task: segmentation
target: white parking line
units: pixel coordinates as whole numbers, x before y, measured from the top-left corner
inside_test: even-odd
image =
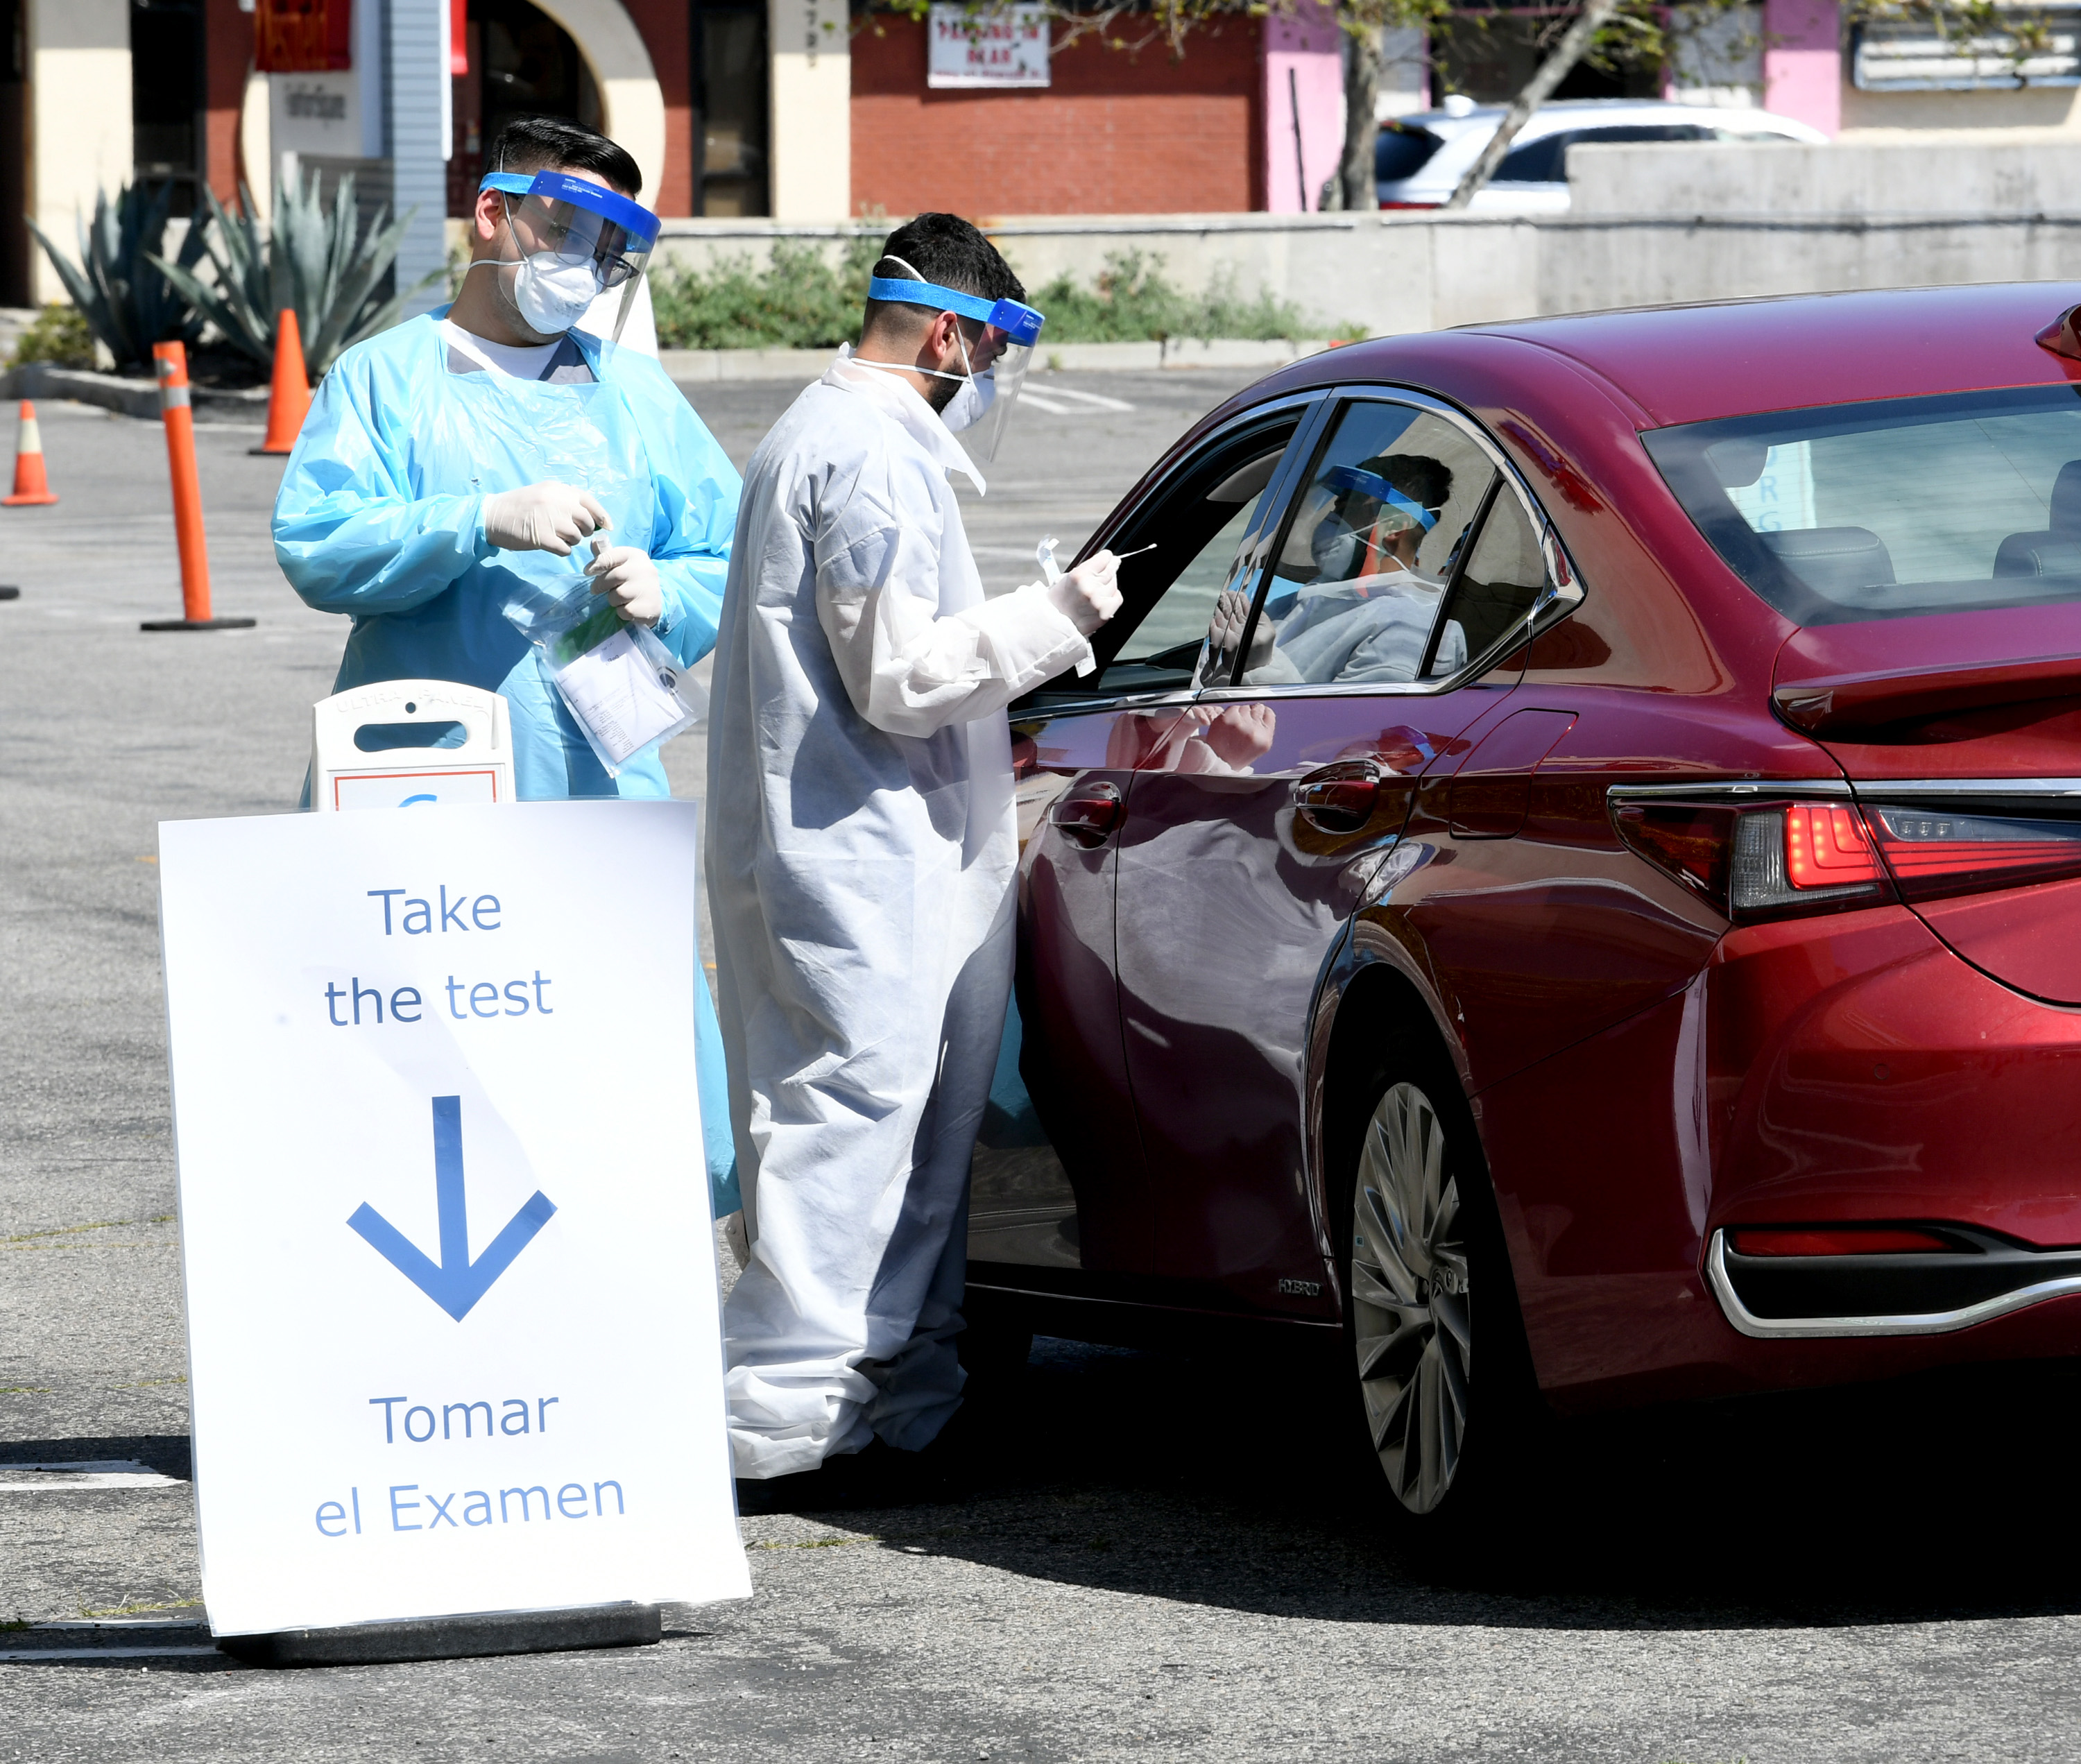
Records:
[[[184,1485],[133,1460],[100,1460],[56,1464],[0,1463],[0,1493],[29,1492],[85,1492],[116,1489],[169,1488]],[[25,1475],[29,1480],[8,1480]]]
[[[1131,404],[1100,395],[1071,390],[1052,385],[1045,392],[1036,392],[1029,387],[1022,392],[1022,403],[1044,414],[1058,416],[1080,416],[1106,412],[1131,412],[1135,408]]]

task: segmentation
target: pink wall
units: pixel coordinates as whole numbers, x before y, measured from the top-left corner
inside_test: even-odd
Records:
[[[1763,32],[1764,107],[1806,123],[1833,136],[1841,126],[1842,49],[1839,8],[1835,0],[1765,0]]]
[[[1262,61],[1264,182],[1267,208],[1275,213],[1317,209],[1321,187],[1337,168],[1343,145],[1341,34],[1330,10],[1315,0],[1297,0],[1291,11],[1273,10],[1263,19]],[[1297,166],[1295,125],[1297,99],[1300,159]]]

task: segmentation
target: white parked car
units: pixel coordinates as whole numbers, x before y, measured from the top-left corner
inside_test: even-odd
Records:
[[[1585,99],[1551,102],[1534,113],[1503,159],[1493,180],[1475,195],[1471,207],[1482,212],[1545,212],[1565,211],[1570,203],[1565,167],[1567,148],[1578,144],[1704,141],[1777,141],[1825,145],[1827,136],[1808,124],[1759,109],[1697,106],[1654,100]],[[1431,208],[1442,206],[1500,125],[1505,106],[1478,106],[1457,96],[1436,110],[1381,120],[1376,149],[1377,192],[1382,208]]]

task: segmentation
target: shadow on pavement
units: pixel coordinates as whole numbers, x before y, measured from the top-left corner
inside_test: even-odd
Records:
[[[174,1480],[192,1480],[191,1443],[187,1434],[141,1434],[17,1439],[0,1439],[0,1470],[8,1464],[48,1464],[133,1460]]]
[[[1272,1615],[1344,1622],[1618,1630],[1696,1630],[1896,1623],[2081,1612],[2081,1544],[2074,1486],[2081,1367],[1982,1367],[1860,1389],[1754,1398],[1554,1425],[1505,1529],[1435,1548],[1396,1510],[1351,1413],[1350,1385],[1331,1374],[1245,1360],[1191,1359],[1042,1339],[1025,1369],[964,1410],[955,1464],[898,1482],[895,1502],[870,1483],[843,1503],[821,1503],[813,1486],[784,1507],[877,1534],[884,1548],[956,1557],[1036,1578]]]

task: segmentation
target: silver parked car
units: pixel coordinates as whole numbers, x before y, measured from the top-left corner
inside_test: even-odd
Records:
[[[1655,100],[1586,99],[1549,103],[1534,113],[1503,161],[1492,182],[1476,195],[1472,207],[1478,212],[1534,212],[1566,211],[1570,203],[1566,158],[1568,147],[1581,144],[1710,141],[1778,141],[1824,145],[1828,137],[1807,124],[1758,109],[1695,106]],[[1443,205],[1499,128],[1506,107],[1476,105],[1456,97],[1436,110],[1381,120],[1376,149],[1377,195],[1382,208],[1431,208]]]

